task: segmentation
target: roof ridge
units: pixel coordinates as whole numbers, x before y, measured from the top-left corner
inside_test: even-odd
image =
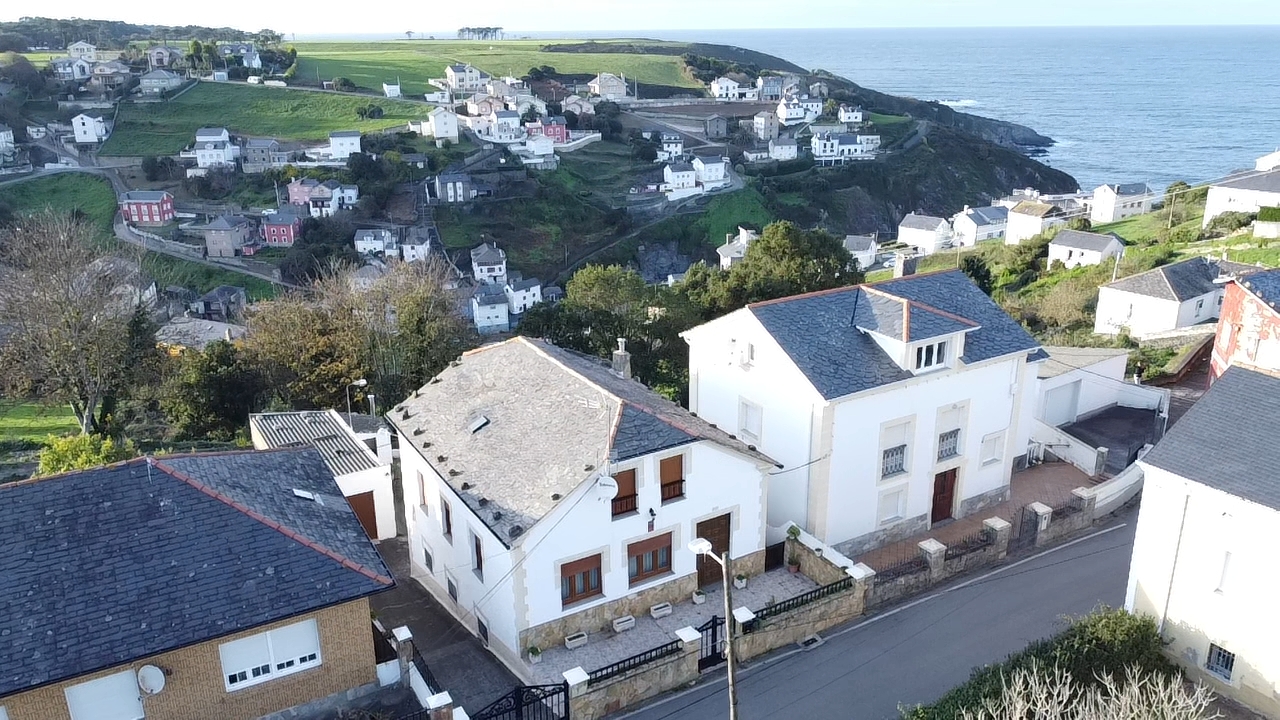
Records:
[[[955,268],[945,268],[943,269],[923,272],[875,281],[837,287],[762,301],[747,304],[744,309],[767,306],[804,298],[815,297],[858,289],[877,288],[888,284],[905,280],[910,280],[961,271]]]
[[[976,328],[981,326],[977,322],[954,313],[949,312],[920,301],[909,299],[905,301],[911,305],[930,312],[941,315]]]
[[[149,456],[145,459],[151,466],[172,477],[223,503],[295,541],[326,556],[347,568],[357,572],[381,584],[390,585],[394,582],[390,577],[382,575],[304,536],[299,533],[276,522],[230,497],[155,458]],[[280,448],[294,451],[298,448]]]

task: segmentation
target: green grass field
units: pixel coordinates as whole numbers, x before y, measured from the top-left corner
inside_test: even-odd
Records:
[[[65,57],[67,53],[57,52],[28,52],[26,53],[19,53],[24,57],[33,65],[38,68],[42,68],[47,66],[52,58]]]
[[[202,83],[171,102],[155,104],[122,104],[114,132],[102,148],[101,154],[111,156],[174,155],[192,142],[195,130],[205,126],[225,127],[234,133],[253,136],[267,136],[289,140],[325,140],[330,132],[338,130],[370,131],[406,125],[409,120],[424,117],[431,107],[421,103],[347,95],[234,84]],[[385,116],[376,120],[360,120],[355,109],[371,102],[383,108]]]
[[[541,47],[554,41],[491,41],[420,40],[371,43],[297,43],[298,57],[297,80],[304,82],[329,81],[336,77],[346,77],[360,87],[381,92],[382,83],[400,81],[404,95],[418,95],[435,89],[426,83],[429,78],[443,78],[445,65],[457,62],[470,63],[494,76],[524,75],[533,67],[548,65],[564,74],[593,74],[609,71],[643,83],[695,88],[702,86],[684,72],[683,61],[677,56],[612,53],[559,53],[542,51]]]
[[[49,406],[33,403],[14,403],[0,401],[0,444],[18,441],[43,442],[49,435],[60,435],[78,432],[79,427],[69,407]]]

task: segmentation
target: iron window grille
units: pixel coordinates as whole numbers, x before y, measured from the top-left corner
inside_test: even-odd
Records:
[[[958,443],[960,430],[956,429],[939,434],[938,459],[941,460],[953,457],[959,455],[959,445]]]
[[[884,450],[882,464],[882,477],[887,477],[905,472],[905,468],[906,450],[907,446],[903,444]]]
[[[1226,681],[1230,681],[1234,667],[1235,657],[1234,653],[1230,652],[1215,644],[1210,644],[1206,665],[1206,669]]]

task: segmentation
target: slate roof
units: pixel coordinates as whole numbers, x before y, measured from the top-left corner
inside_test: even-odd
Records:
[[[219,136],[219,137],[225,133],[229,134],[226,128],[218,127],[204,127],[199,129],[194,133],[198,141],[201,137],[212,136]]]
[[[273,138],[249,138],[246,143],[246,148],[261,149],[268,149],[279,146],[279,142]]]
[[[243,337],[248,331],[244,326],[199,318],[178,316],[171,319],[156,330],[156,342],[198,350],[202,350],[214,342],[225,340],[236,340]]]
[[[369,448],[348,432],[348,427],[336,410],[330,409],[322,411],[311,411],[256,413],[249,415],[250,427],[256,442],[259,437],[266,447],[260,449],[305,446],[314,447],[320,454],[331,471],[336,476],[342,476],[379,467],[379,463]]]
[[[387,415],[389,420],[401,433],[403,453],[411,446],[446,479],[454,491],[509,548],[579,486],[608,471],[607,465],[705,440],[764,464],[776,463],[632,379],[620,378],[599,360],[561,349],[537,339],[519,337],[470,351]],[[482,417],[488,423],[472,432]]]
[[[1214,281],[1220,277],[1245,274],[1259,269],[1253,266],[1202,257],[1197,257],[1166,265],[1109,283],[1105,287],[1141,295],[1180,302],[1210,293],[1218,286]]]
[[[218,217],[204,227],[210,230],[231,230],[248,223],[247,219],[241,216],[230,216],[224,215]]]
[[[1123,242],[1119,241],[1115,236],[1108,234],[1103,234],[1067,229],[1059,232],[1049,244],[1053,245],[1097,252],[1104,252],[1113,244],[1117,243],[1123,246]]]
[[[239,286],[221,285],[211,290],[200,297],[200,301],[207,303],[217,302],[228,303],[244,298],[246,294],[245,288]]]
[[[1187,479],[1276,510],[1280,510],[1280,445],[1276,444],[1275,430],[1280,424],[1280,379],[1238,366],[1231,366],[1214,382],[1203,396],[1144,458],[1145,463]]]
[[[473,296],[478,305],[486,306],[507,305],[507,300],[506,295],[501,288],[482,283],[476,289]]]
[[[330,138],[339,137],[360,137],[362,133],[358,130],[345,130],[341,131],[334,131],[329,134]]]
[[[988,206],[984,207],[969,208],[960,214],[967,217],[973,221],[977,227],[1005,224],[1007,223],[1009,209],[1002,206]]]
[[[470,253],[473,265],[480,264],[490,265],[502,263],[506,260],[505,252],[495,244],[484,243],[472,249]]]
[[[932,232],[937,230],[941,224],[946,224],[946,220],[937,217],[908,213],[901,221],[899,227],[901,228],[921,230]]]
[[[843,242],[845,249],[852,253],[863,252],[870,250],[878,245],[875,237],[867,235],[846,235]]]
[[[1109,184],[1108,187],[1119,196],[1127,196],[1144,195],[1150,193],[1150,188],[1144,183],[1129,183],[1127,184]]]
[[[513,279],[508,283],[513,291],[522,291],[531,289],[540,286],[540,281],[536,278],[524,278],[522,279]]]
[[[1237,282],[1259,299],[1274,309],[1275,303],[1280,302],[1280,270],[1262,270],[1248,275]]]
[[[134,191],[127,191],[121,195],[122,201],[145,202],[160,202],[166,197],[171,195],[165,191],[142,191],[136,190]]]
[[[145,459],[57,476],[0,486],[0,579],[0,697],[83,675],[363,597],[394,586],[391,576],[318,454],[309,449],[263,452],[250,451]],[[318,502],[294,496],[294,488],[317,494]]]
[[[1250,190],[1274,193],[1280,193],[1280,169],[1258,174],[1249,173],[1237,178],[1217,183],[1213,187],[1221,187]]]
[[[1049,204],[1032,201],[1020,201],[1008,212],[1043,218],[1058,215],[1062,212],[1058,207]]]
[[[671,163],[669,166],[673,172],[693,172],[694,170],[692,164],[683,162]]]
[[[828,400],[910,379],[914,375],[894,362],[867,333],[858,330],[858,324],[878,332],[902,334],[902,320],[893,320],[892,306],[896,305],[900,316],[903,300],[911,302],[909,337],[918,340],[949,329],[966,333],[964,362],[973,363],[1015,353],[1028,353],[1028,362],[1040,359],[1038,343],[959,270],[897,278],[875,284],[836,289],[749,305],[747,309],[764,326],[819,393]],[[874,294],[882,297],[874,305],[866,300]]]

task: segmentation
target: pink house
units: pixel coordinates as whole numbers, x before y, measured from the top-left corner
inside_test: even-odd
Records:
[[[552,139],[554,143],[559,144],[567,143],[569,139],[569,132],[566,123],[565,118],[561,116],[549,116],[542,120],[542,134]]]
[[[296,215],[286,212],[281,212],[273,215],[265,216],[261,225],[262,237],[267,247],[286,248],[291,247],[301,235],[302,219]]]
[[[175,215],[172,195],[164,191],[130,191],[122,194],[119,203],[121,214],[125,221],[136,225],[153,226],[165,225],[173,220]]]

